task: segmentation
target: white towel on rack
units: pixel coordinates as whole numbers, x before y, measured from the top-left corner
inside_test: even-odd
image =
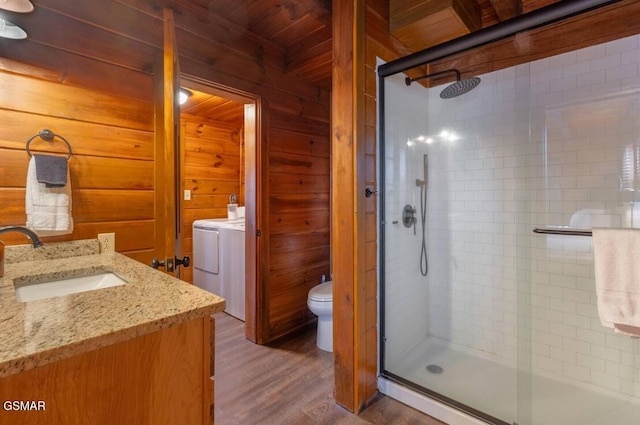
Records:
[[[26,227],[30,228],[41,236],[48,236],[69,234],[73,232],[72,205],[71,186],[69,177],[67,180],[67,185],[63,187],[55,187],[47,188],[44,183],[39,183],[37,179],[35,159],[33,156],[30,160],[27,174],[25,207],[27,218]]]
[[[640,337],[640,229],[593,228],[593,235],[595,276],[598,312],[602,325],[612,328],[618,333],[632,336]]]

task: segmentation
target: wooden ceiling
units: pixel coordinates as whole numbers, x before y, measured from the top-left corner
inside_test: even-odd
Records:
[[[197,116],[212,120],[216,120],[241,125],[244,120],[244,108],[243,104],[223,97],[199,91],[189,88],[191,95],[181,107],[181,113]]]
[[[284,53],[284,72],[295,74],[308,81],[327,89],[331,88],[332,32],[331,0],[191,0],[210,13],[215,14],[247,30],[254,35],[277,45]]]
[[[0,40],[0,57],[6,57],[47,68],[58,67],[62,76],[69,60],[60,56],[74,56],[77,63],[81,63],[84,58],[118,64],[122,67],[142,72],[151,72],[155,55],[161,47],[162,34],[161,11],[164,6],[175,10],[178,32],[178,46],[184,58],[223,66],[225,58],[218,56],[206,58],[191,52],[193,43],[215,42],[237,52],[250,52],[248,72],[260,73],[260,67],[273,66],[283,75],[293,76],[323,89],[331,90],[332,54],[332,0],[112,0],[90,1],[68,0],[33,0],[35,11],[25,15],[1,11],[0,15],[21,26],[29,33],[29,39],[19,42],[20,49],[15,48],[18,42]],[[480,11],[482,28],[561,0],[465,0],[476,3]],[[388,0],[369,0],[373,11],[388,10]],[[431,31],[445,31],[442,27],[434,26]],[[440,0],[405,0],[411,2]],[[419,50],[415,47],[408,46],[410,50]]]
[[[407,47],[409,51],[414,52],[422,50],[514,18],[520,15],[551,4],[561,0],[388,0],[388,19],[390,32]]]

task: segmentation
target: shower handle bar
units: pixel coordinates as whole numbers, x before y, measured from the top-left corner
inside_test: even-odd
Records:
[[[539,234],[551,234],[555,235],[578,236],[592,236],[592,230],[576,230],[578,229],[569,230],[549,228],[534,228],[532,232]]]

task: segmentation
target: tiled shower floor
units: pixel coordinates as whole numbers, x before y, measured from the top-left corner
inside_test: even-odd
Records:
[[[389,368],[391,372],[411,380],[424,387],[500,419],[508,423],[540,425],[637,425],[640,421],[640,404],[635,404],[594,391],[544,377],[534,375],[530,387],[526,385],[519,395],[526,401],[531,403],[532,418],[526,418],[526,408],[520,412],[523,417],[518,417],[517,402],[518,390],[516,369],[454,350],[434,341],[427,341],[409,355],[398,369]],[[440,375],[427,372],[426,366],[430,364],[436,364],[444,370]],[[526,391],[530,391],[531,397],[525,397]]]

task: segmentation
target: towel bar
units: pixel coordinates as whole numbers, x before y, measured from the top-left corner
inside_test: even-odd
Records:
[[[590,230],[566,229],[550,228],[534,228],[533,233],[544,234],[564,235],[571,236],[592,236],[592,231]]]
[[[28,147],[34,138],[39,137],[48,142],[53,142],[55,137],[59,138],[67,145],[68,151],[68,155],[67,160],[72,156],[72,148],[69,142],[65,138],[58,134],[53,133],[51,130],[45,129],[29,138],[26,144],[26,150],[30,158],[32,155]]]

